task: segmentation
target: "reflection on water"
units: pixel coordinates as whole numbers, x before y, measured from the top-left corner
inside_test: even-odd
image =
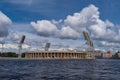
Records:
[[[0,60],[0,80],[120,80],[120,60],[104,59],[98,59],[94,60]]]

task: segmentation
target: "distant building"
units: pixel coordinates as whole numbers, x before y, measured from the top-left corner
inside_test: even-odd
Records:
[[[120,59],[120,52],[118,50],[118,52],[114,54],[113,58]]]
[[[109,51],[107,52],[102,53],[102,58],[112,58],[112,53]]]

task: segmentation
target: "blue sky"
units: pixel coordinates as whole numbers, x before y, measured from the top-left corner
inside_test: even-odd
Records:
[[[91,34],[90,35],[95,44],[96,49],[100,49],[113,50],[114,47],[117,50],[119,50],[119,46],[118,43],[120,43],[119,39],[120,31],[120,25],[119,27],[120,21],[119,13],[120,11],[120,4],[119,6],[120,1],[118,0],[0,0],[0,11],[10,19],[12,21],[6,22],[11,24],[7,25],[9,33],[6,39],[8,44],[15,43],[19,42],[19,39],[24,33],[27,37],[26,45],[30,46],[34,45],[34,47],[41,48],[43,47],[45,42],[49,40],[55,47],[55,48],[59,48],[61,46],[67,48],[80,48],[85,42],[82,35],[82,31],[86,31]],[[3,25],[2,21],[1,19],[1,24]],[[71,43],[75,43],[72,46]],[[85,18],[84,19],[84,20],[81,19]],[[80,46],[78,44],[79,42]],[[37,44],[40,43],[39,45]]]
[[[8,15],[6,16],[9,16],[12,21],[17,22],[28,22],[40,19],[40,20],[43,19],[50,19],[48,20],[55,19],[57,20],[61,19],[65,19],[67,15],[71,15],[75,12],[79,12],[80,11],[85,7],[91,4],[93,4],[98,7],[99,7],[100,15],[101,19],[105,20],[108,19],[113,22],[117,24],[118,23],[120,23],[119,16],[118,18],[119,14],[119,11],[120,7],[119,3],[120,1],[118,0],[114,1],[116,0],[70,0],[72,1],[66,0],[48,0],[50,1],[46,0],[0,0],[0,10],[4,13]]]

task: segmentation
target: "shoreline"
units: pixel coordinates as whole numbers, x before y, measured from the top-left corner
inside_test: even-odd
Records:
[[[17,58],[13,57],[0,57],[0,60],[95,60],[93,58],[91,59],[86,59],[74,58],[19,58],[15,57]]]

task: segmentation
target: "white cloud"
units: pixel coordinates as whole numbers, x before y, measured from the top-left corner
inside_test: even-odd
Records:
[[[8,34],[8,28],[7,27],[13,22],[8,18],[10,17],[8,17],[3,13],[0,11],[0,37],[6,37]]]
[[[31,24],[36,31],[37,31],[39,35],[44,36],[48,36],[55,35],[56,31],[57,33],[57,29],[56,25],[52,24],[50,21],[46,20],[40,20],[42,21],[37,21],[37,23],[33,22],[31,22]]]
[[[100,15],[99,15],[100,13],[98,9],[99,8],[93,5],[89,5],[89,6],[84,8],[79,12],[77,12],[72,15],[69,15],[65,18],[67,19],[57,21],[55,20],[50,21],[51,20],[46,20],[45,19],[46,23],[44,23],[44,26],[41,22],[45,20],[40,20],[38,24],[38,21],[37,23],[33,22],[31,23],[32,27],[34,27],[37,32],[39,33],[46,34],[53,37],[57,37],[63,39],[80,39],[82,35],[83,36],[82,32],[84,31],[88,31],[86,32],[90,33],[91,38],[95,40],[93,41],[97,41],[98,39],[98,43],[100,41],[105,41],[105,45],[116,45],[117,48],[118,44],[117,46],[116,42],[119,43],[120,37],[119,38],[120,34],[120,29],[118,25],[116,25],[108,20],[106,19],[104,22],[101,18],[100,20]],[[49,22],[49,27],[48,25],[47,21],[48,22]],[[50,31],[48,30],[49,28],[50,25]],[[61,26],[61,28],[57,28],[60,26]],[[112,42],[112,44],[108,43],[111,42]],[[55,28],[51,28],[51,26],[53,27]],[[42,28],[41,26],[42,24]],[[96,44],[97,46],[97,43]]]
[[[56,25],[62,22],[60,21],[62,20],[57,21],[53,20],[52,21],[44,20],[40,20],[42,21],[37,21],[37,23],[33,22],[31,22],[32,27],[35,29],[40,36],[47,36],[58,37],[64,39],[68,39],[66,38],[71,39],[76,39],[80,37],[79,33],[70,27],[69,26],[65,26],[63,25],[61,29],[57,29],[57,26]]]
[[[61,34],[60,33],[60,38],[62,38],[65,39],[63,38],[70,39],[76,39],[80,37],[80,34],[76,31],[68,26],[64,26],[64,28],[63,26],[60,32]]]
[[[116,49],[120,49],[119,43],[112,42],[104,41],[99,41],[97,42],[100,49],[101,46],[102,48],[107,50],[112,49],[113,52],[115,48]]]
[[[18,45],[16,44],[5,44],[4,43],[3,48],[8,49],[18,49]],[[31,46],[24,44],[23,44],[22,47],[23,49],[27,49]],[[0,48],[2,48],[2,45],[0,45]]]
[[[81,28],[84,27],[85,27],[85,28],[90,26],[94,24],[96,24],[96,19],[99,18],[99,13],[98,8],[93,5],[91,5],[89,6],[85,8],[84,7],[82,11],[78,13],[74,13],[74,15],[73,16],[69,15],[67,17],[64,21],[64,24],[67,25],[68,25],[77,31],[81,32],[82,31]]]
[[[53,19],[54,20],[39,20],[36,22],[31,22],[31,24],[21,24],[21,25],[16,24],[10,27],[11,28],[10,31],[11,31],[9,37],[8,39],[14,42],[16,42],[18,43],[20,39],[23,34],[26,35],[25,44],[30,45],[28,46],[32,45],[33,47],[36,46],[39,48],[44,46],[44,43],[50,40],[51,43],[52,41],[53,46],[58,46],[58,48],[64,47],[68,47],[67,48],[72,46],[77,47],[81,46],[78,44],[79,40],[75,41],[68,41],[67,43],[67,39],[80,39],[82,35],[83,36],[82,32],[84,31],[88,31],[90,34],[90,35],[96,42],[96,46],[97,44],[99,45],[100,44],[103,46],[111,46],[118,47],[118,43],[115,42],[120,42],[120,29],[118,25],[117,26],[108,20],[103,21],[103,20],[100,19],[100,12],[99,12],[97,7],[93,5],[89,5],[89,6],[84,8],[79,12],[74,13],[73,15],[69,15],[63,20],[61,19],[57,21]],[[8,32],[7,26],[9,26],[12,22],[6,15],[1,12],[0,13],[0,25],[3,25],[6,27],[2,27],[0,26],[0,33],[4,34],[6,37],[6,32]],[[61,39],[66,39],[63,41],[59,41],[60,40],[56,40],[60,38]],[[100,42],[99,44],[97,43],[102,40],[103,41],[105,42]],[[73,45],[74,44],[70,44],[74,42],[77,42]],[[37,33],[38,35],[35,34],[35,30]],[[58,42],[63,42],[65,43],[60,43]],[[14,31],[12,33],[11,29],[12,30]],[[13,47],[11,48],[15,48],[17,47]],[[34,30],[31,29],[33,29],[34,27]],[[95,40],[100,40],[98,41]],[[9,45],[8,46],[10,49]],[[82,44],[81,42],[80,44]],[[32,28],[31,27],[32,25]],[[8,36],[8,33],[7,34]],[[113,43],[110,43],[111,42]]]
[[[97,19],[97,24],[93,25],[92,25],[88,28],[90,29],[92,33],[92,37],[98,39],[96,40],[100,39],[114,42],[117,41],[119,41],[120,38],[118,36],[117,30],[118,31],[116,27],[115,29],[116,26],[114,24],[107,20],[105,21],[103,21],[99,19]]]
[[[61,22],[62,24],[62,19],[61,19],[57,21],[53,19],[51,22],[56,25],[60,24]]]
[[[96,21],[99,17],[99,13],[98,8],[93,5],[91,5],[85,8],[82,8],[84,9],[80,12],[76,13],[75,12],[73,16],[70,15],[68,16],[67,17],[62,23],[62,20],[57,21],[55,20],[50,21],[46,20],[37,21],[37,23],[33,22],[31,22],[32,27],[35,28],[35,29],[38,33],[39,34],[43,36],[50,36],[62,38],[69,39],[78,39],[82,36],[82,32],[88,30],[86,29],[92,25],[96,24]],[[58,27],[57,29],[58,25],[62,27],[59,30]]]
[[[116,26],[117,25],[115,25],[111,22],[108,20],[104,21],[100,19],[100,12],[99,12],[97,7],[93,5],[89,5],[88,7],[83,8],[81,12],[77,13],[73,13],[75,14],[73,16],[69,15],[67,17],[64,21],[64,24],[62,24],[70,27],[74,30],[78,32],[79,32],[79,33],[81,36],[83,31],[87,31],[91,33],[90,36],[93,36],[91,37],[98,40],[98,39],[102,40],[101,39],[103,40],[115,42],[115,41],[119,41],[119,38],[120,40],[118,33],[116,32],[119,32]]]
[[[82,36],[82,32],[88,30],[86,29],[92,25],[96,24],[97,22],[96,21],[99,17],[99,13],[98,8],[93,5],[91,5],[85,8],[82,8],[84,9],[80,12],[76,13],[73,14],[75,15],[70,16],[72,15],[68,15],[66,19],[65,19],[63,24],[61,25],[62,27],[60,32],[62,36],[60,36],[60,38],[64,38],[68,39],[66,38],[71,39],[78,39]],[[66,26],[68,27],[63,27]]]
[[[98,38],[104,36],[105,32],[105,23],[102,21],[98,19],[97,21],[98,23],[89,27],[89,28],[92,32],[94,36],[92,37],[97,37]]]
[[[11,39],[14,41],[19,41],[20,39],[20,35],[16,33],[12,33]]]

